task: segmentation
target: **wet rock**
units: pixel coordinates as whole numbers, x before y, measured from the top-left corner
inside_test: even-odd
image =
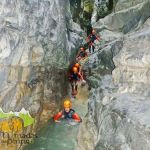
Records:
[[[79,131],[77,139],[81,139],[77,142],[79,142],[75,149],[76,150],[82,150],[80,149],[85,150],[94,150],[94,143],[95,145],[96,138],[95,138],[97,133],[96,128],[94,128],[93,124],[89,122],[87,118],[85,118],[79,129]],[[95,133],[95,136],[91,136],[91,134],[92,134]],[[89,130],[86,129],[88,128]],[[85,146],[86,144],[86,148]]]

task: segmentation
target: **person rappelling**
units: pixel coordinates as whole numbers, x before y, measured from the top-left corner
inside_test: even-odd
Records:
[[[81,122],[82,120],[79,116],[75,111],[76,110],[72,109],[72,104],[70,100],[68,99],[66,100],[65,100],[63,105],[64,109],[56,114],[53,118],[55,122],[60,122],[61,117],[62,118],[67,120],[71,120],[72,119],[77,122]]]
[[[96,31],[93,29],[91,34],[86,38],[87,43],[88,41],[89,49],[89,53],[91,53],[91,48],[92,50],[93,53],[95,49],[95,45],[94,45],[96,40],[100,41],[100,37],[96,35]]]

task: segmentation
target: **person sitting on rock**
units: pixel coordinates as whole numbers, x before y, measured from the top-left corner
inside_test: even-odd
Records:
[[[70,100],[65,100],[63,106],[64,106],[64,110],[61,111],[56,114],[53,118],[55,122],[60,122],[59,119],[61,118],[68,119],[66,120],[71,119],[72,119],[76,121],[77,122],[81,122],[82,121],[78,114],[76,113],[74,109],[72,109],[72,105]]]
[[[76,57],[76,60],[79,61],[82,59],[85,59],[88,55],[84,47],[81,47],[79,52],[78,53]]]
[[[78,88],[77,82],[81,80],[82,82],[86,82],[85,81],[83,78],[83,77],[79,71],[77,67],[73,67],[72,70],[69,75],[69,80],[71,84],[72,89],[72,93],[73,97],[75,95],[77,95],[77,86]]]
[[[91,34],[87,37],[86,41],[88,42],[89,48],[89,53],[91,53],[91,48],[94,53],[95,48],[94,44],[95,40],[96,40],[100,41],[100,37],[95,34],[95,30],[93,29]]]

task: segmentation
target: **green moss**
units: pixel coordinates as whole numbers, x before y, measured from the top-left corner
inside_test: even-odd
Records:
[[[93,11],[94,3],[94,1],[92,0],[70,0],[70,8],[72,15],[73,21],[79,24],[80,24],[81,28],[87,32],[87,36],[90,33],[92,32],[88,30],[91,30],[88,28],[91,28],[91,19]]]
[[[85,0],[84,2],[84,6],[83,11],[88,12],[86,13],[92,14],[93,10],[93,3],[89,0]]]

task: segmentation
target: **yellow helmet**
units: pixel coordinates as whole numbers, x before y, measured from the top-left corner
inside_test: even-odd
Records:
[[[64,103],[64,108],[71,108],[71,104],[72,105],[70,100],[65,100]]]

